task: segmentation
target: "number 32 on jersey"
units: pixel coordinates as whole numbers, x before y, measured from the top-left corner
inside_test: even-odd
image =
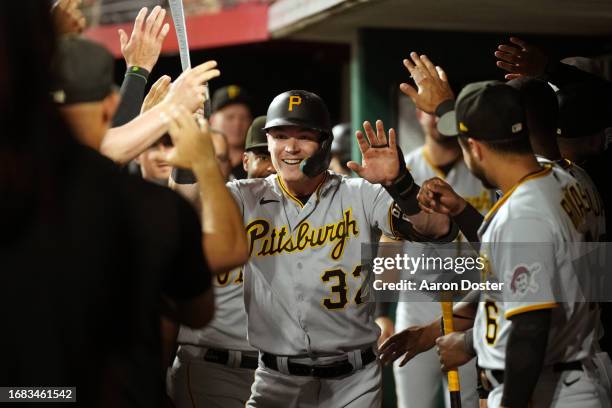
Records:
[[[347,278],[347,274],[342,268],[336,268],[338,269],[325,270],[321,276],[321,280],[327,285],[328,285],[331,293],[329,297],[326,297],[321,301],[321,305],[329,310],[342,310],[349,302],[350,295]],[[353,270],[350,276],[350,279],[361,280],[361,275],[362,265],[357,265]],[[361,305],[364,301],[362,295],[362,286],[357,291],[352,300],[355,305]]]

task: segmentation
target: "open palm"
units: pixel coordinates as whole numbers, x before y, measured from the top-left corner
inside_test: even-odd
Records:
[[[376,132],[369,122],[365,121],[363,125],[365,133],[357,130],[356,135],[359,147],[362,154],[362,164],[352,161],[347,164],[349,168],[355,172],[361,177],[373,184],[379,183],[385,185],[391,184],[399,175],[399,161],[396,140],[396,135],[394,129],[390,129],[388,140],[382,120],[376,120]]]

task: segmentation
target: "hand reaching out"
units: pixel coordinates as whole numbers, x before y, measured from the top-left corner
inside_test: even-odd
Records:
[[[434,213],[446,214],[451,216],[455,216],[462,212],[466,205],[466,201],[454,191],[450,185],[442,179],[436,177],[425,181],[422,185],[417,196],[419,207],[424,211],[428,213]]]
[[[161,102],[165,98],[168,93],[170,89],[171,82],[171,78],[167,75],[163,75],[154,83],[148,93],[145,97],[141,109],[141,114],[149,110]]]
[[[182,106],[176,106],[170,113],[168,118],[169,124],[169,133],[172,139],[174,147],[166,154],[166,161],[176,167],[191,169],[196,165],[205,164],[210,164],[217,166],[211,137],[207,123],[202,127],[199,126],[191,112]]]
[[[548,60],[548,58],[543,52],[524,41],[515,37],[511,37],[510,41],[513,45],[502,44],[498,46],[498,50],[494,54],[498,59],[496,64],[500,69],[510,72],[504,76],[508,81],[523,76],[529,76],[536,77],[544,74]]]
[[[204,84],[210,80],[220,75],[220,71],[216,68],[218,64],[214,61],[208,61],[204,63],[183,72],[172,84],[168,93],[163,102],[171,105],[182,105],[191,112],[194,112],[203,105],[205,98],[205,88]]]
[[[376,133],[369,122],[365,121],[363,125],[365,133],[357,130],[356,135],[360,150],[362,154],[362,164],[360,165],[353,161],[348,161],[347,166],[361,177],[373,184],[380,184],[387,185],[392,183],[399,175],[399,164],[398,151],[396,143],[396,135],[394,129],[389,129],[389,135],[388,140],[382,120],[376,120]]]
[[[446,74],[441,67],[435,65],[424,55],[419,56],[416,52],[412,52],[409,59],[403,59],[404,65],[409,72],[419,90],[406,83],[400,84],[400,90],[412,99],[417,107],[423,111],[432,114],[440,103],[450,99],[454,99],[454,94],[448,83]]]
[[[145,69],[150,72],[153,68],[158,60],[163,42],[170,29],[169,24],[164,22],[166,11],[159,6],[155,6],[145,21],[147,10],[146,6],[140,10],[135,20],[133,29],[129,39],[125,31],[121,29],[118,30],[120,38],[121,50],[128,67],[133,66],[137,66]]]
[[[389,337],[379,348],[380,356],[380,360],[385,364],[391,363],[401,357],[404,356],[400,364],[400,368],[417,355],[432,348],[435,343],[435,339],[440,333],[440,329],[433,324],[410,327]]]

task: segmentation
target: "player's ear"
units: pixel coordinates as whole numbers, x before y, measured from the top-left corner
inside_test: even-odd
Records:
[[[472,138],[468,138],[468,143],[472,156],[478,159],[479,161],[482,160],[482,155],[483,157],[482,150],[482,145],[477,141]]]
[[[243,152],[242,160],[243,168],[244,170],[248,172],[248,162],[249,160],[248,156],[248,152]]]

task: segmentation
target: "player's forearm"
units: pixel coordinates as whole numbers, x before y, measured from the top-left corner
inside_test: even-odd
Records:
[[[120,92],[121,96],[121,100],[114,117],[112,126],[116,127],[124,125],[138,116],[140,112],[144,97],[145,88],[149,74],[146,69],[137,67],[132,67],[132,69],[128,69],[124,77]]]
[[[504,389],[502,399],[502,406],[510,408],[518,408],[527,407],[534,390],[543,367],[544,359],[550,327],[551,317],[551,310],[540,310],[513,316],[512,325],[506,348],[506,364],[504,374]]]
[[[211,269],[216,273],[222,273],[245,263],[248,258],[247,242],[241,215],[237,205],[226,185],[216,163],[213,159],[210,163],[202,163],[194,167],[194,173],[199,182],[201,207],[203,219],[204,247]]]
[[[163,117],[163,115],[168,115],[169,107],[164,103],[158,105],[124,125],[119,127],[110,129],[105,136],[102,142],[100,149],[101,153],[117,163],[124,164],[128,162],[136,157],[161,137],[168,129],[167,121]]]
[[[447,215],[435,213],[430,214],[422,211],[414,215],[408,217],[416,231],[420,234],[433,240],[440,240],[442,237],[444,241],[450,242],[456,237],[456,233],[452,236],[453,233],[452,228],[452,223],[450,219]]]
[[[467,297],[453,306],[453,325],[455,331],[467,331],[473,327],[475,317],[477,312],[478,302],[474,303]]]

